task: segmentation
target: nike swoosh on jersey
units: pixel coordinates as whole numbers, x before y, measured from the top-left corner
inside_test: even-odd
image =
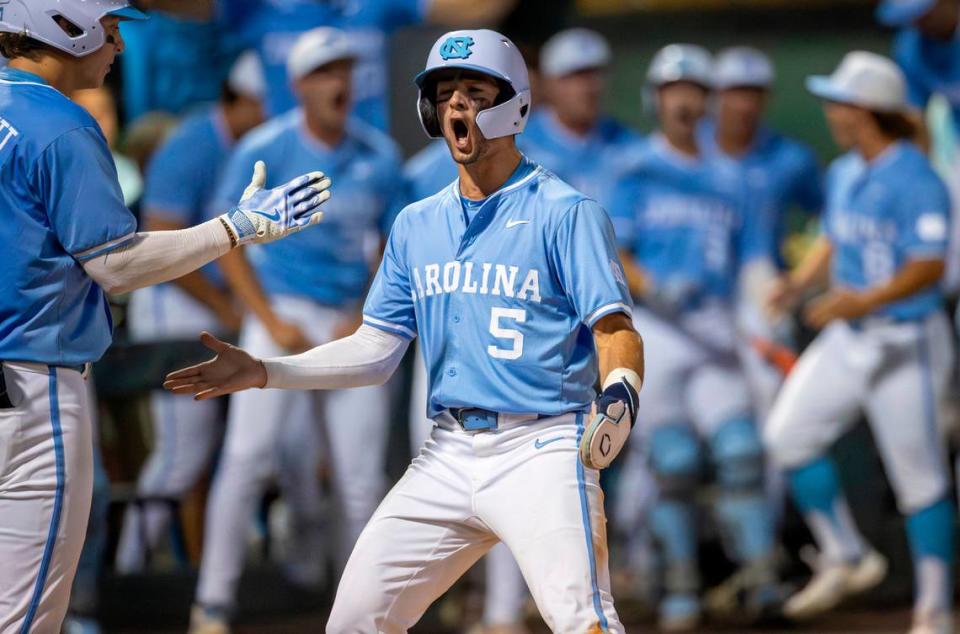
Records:
[[[530,220],[508,220],[506,224],[506,228],[511,228],[519,225],[526,224],[530,223]]]
[[[267,213],[259,211],[252,211],[251,213],[257,214],[262,216],[272,221],[277,222],[281,221],[281,216],[279,210],[274,210],[272,214]]]
[[[551,438],[541,442],[539,438],[535,440],[535,448],[539,450],[545,446],[557,441],[561,440],[565,437],[561,436]]]

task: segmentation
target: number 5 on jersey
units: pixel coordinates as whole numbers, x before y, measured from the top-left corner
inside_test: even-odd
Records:
[[[488,354],[494,358],[506,360],[516,360],[522,356],[524,336],[521,332],[515,329],[504,327],[503,320],[511,320],[523,324],[526,320],[526,309],[513,309],[501,307],[493,307],[491,311],[491,317],[489,331],[494,338],[512,341],[511,347],[505,348],[489,345],[487,349]]]

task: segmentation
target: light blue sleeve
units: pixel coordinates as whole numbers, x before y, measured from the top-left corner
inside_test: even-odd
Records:
[[[92,127],[80,127],[61,135],[43,151],[37,164],[35,175],[52,229],[65,250],[81,262],[115,249],[133,237],[137,228],[135,218],[124,204],[115,166],[105,140],[99,130]]]
[[[363,321],[370,326],[411,339],[417,336],[417,324],[410,277],[405,255],[405,233],[401,214],[390,233],[381,263],[367,295],[363,310]]]
[[[174,136],[161,147],[150,161],[145,178],[145,189],[141,206],[146,215],[159,214],[165,219],[177,221],[185,226],[192,224],[195,212],[203,202],[202,180],[196,177],[196,167],[193,162],[188,139]]]
[[[945,257],[950,230],[950,199],[947,189],[939,178],[932,171],[922,177],[912,180],[913,185],[905,189],[899,201],[899,234],[898,247],[906,253],[908,258],[927,259]]]
[[[775,228],[769,225],[773,218],[773,214],[766,213],[759,206],[761,202],[752,198],[745,189],[737,202],[742,214],[742,221],[737,229],[735,237],[736,242],[737,262],[741,266],[755,260],[768,257],[772,253],[776,253],[776,245],[772,244],[775,234]]]
[[[626,178],[617,183],[614,194],[611,198],[610,218],[614,228],[616,244],[621,249],[631,251],[635,243],[636,233],[636,206],[641,194],[641,188],[636,179]]]
[[[811,214],[820,214],[824,203],[824,196],[823,191],[824,183],[819,164],[812,150],[804,146],[799,149],[801,166],[792,194],[793,202],[805,211]]]
[[[559,281],[582,323],[591,327],[603,316],[616,312],[631,313],[632,302],[627,286],[625,275],[617,254],[613,227],[607,213],[593,200],[582,200],[574,205],[560,221],[555,237],[551,257]]]

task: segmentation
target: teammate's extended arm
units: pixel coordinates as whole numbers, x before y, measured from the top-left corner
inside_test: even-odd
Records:
[[[198,302],[208,307],[217,317],[223,326],[232,332],[238,330],[240,325],[240,314],[229,293],[225,292],[210,281],[208,277],[199,271],[192,271],[172,282]],[[162,231],[174,231],[186,228],[179,222],[166,219],[161,211],[157,210],[145,214],[147,232]]]
[[[812,301],[805,311],[805,319],[812,327],[821,328],[834,319],[857,319],[868,315],[880,307],[912,295],[938,282],[942,277],[946,266],[942,259],[918,259],[907,262],[888,282],[859,291],[845,288],[835,288]]]
[[[213,220],[182,230],[137,233],[129,238],[123,238],[120,247],[113,244],[100,245],[76,256],[92,279],[109,293],[122,293],[175,279],[218,258],[237,245],[269,242],[317,223],[323,217],[318,207],[329,198],[330,179],[318,171],[301,176],[273,189],[264,189],[267,168],[258,160],[254,170],[254,176],[237,207]]]
[[[638,394],[641,388],[644,372],[643,342],[628,316],[617,311],[598,320],[592,330],[598,357],[603,390],[592,407],[590,423],[585,427],[580,446],[580,458],[587,467],[602,469],[610,465],[626,443],[637,414]]]
[[[829,239],[825,236],[821,235],[812,245],[801,263],[789,273],[773,283],[766,302],[768,311],[775,316],[791,311],[796,305],[804,293],[819,285],[826,285],[828,278],[833,249]]]
[[[650,289],[649,279],[633,257],[632,253],[624,249],[620,249],[619,252],[620,261],[623,267],[629,290],[635,298],[643,297]]]
[[[201,335],[201,341],[218,355],[209,361],[169,374],[163,384],[166,389],[182,394],[193,394],[195,399],[202,400],[252,388],[323,389],[339,389],[383,384],[397,368],[409,344],[409,339],[362,324],[355,334],[323,345],[298,355],[261,360],[253,357],[243,350],[221,341],[206,332]]]

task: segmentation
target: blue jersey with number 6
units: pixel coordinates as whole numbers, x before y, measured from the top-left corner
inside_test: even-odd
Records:
[[[477,407],[500,412],[554,415],[586,408],[595,396],[597,360],[590,328],[603,316],[616,312],[630,313],[631,302],[616,252],[612,226],[603,208],[525,157],[505,185],[478,205],[470,205],[470,222],[456,182],[429,198],[410,205],[400,213],[391,232],[385,254],[364,307],[364,323],[411,339],[419,333],[429,380],[428,415],[434,417],[444,409]]]

